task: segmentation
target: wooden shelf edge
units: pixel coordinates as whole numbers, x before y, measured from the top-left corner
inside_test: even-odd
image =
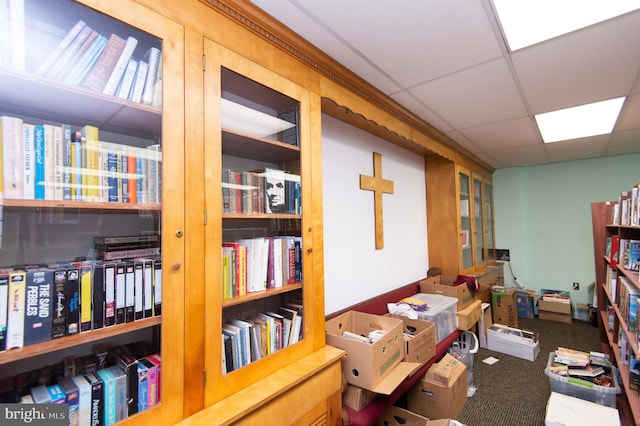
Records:
[[[4,352],[0,353],[0,365],[44,354],[79,345],[97,341],[107,338],[155,326],[161,324],[161,317],[153,317],[124,324],[106,327],[88,332],[84,332],[69,336],[19,348],[11,349]]]
[[[275,399],[289,390],[323,370],[340,361],[346,354],[343,350],[327,345],[322,348],[297,361],[269,376],[257,382],[250,385],[227,398],[212,405],[183,420],[179,425],[184,426],[219,424],[231,424],[247,414]]]
[[[606,342],[601,343],[603,352],[607,353],[610,351],[614,353],[615,363],[620,373],[620,376],[622,380],[622,393],[626,394],[626,399],[632,414],[634,421],[636,425],[640,424],[640,398],[638,398],[638,392],[629,388],[629,367],[621,362],[621,354],[620,349],[617,344],[613,339],[614,337],[610,331],[605,328],[608,341],[608,347]],[[608,313],[605,311],[601,311],[601,315],[603,324],[608,324]],[[636,398],[629,398],[630,394],[632,396],[636,395]]]
[[[224,308],[253,301],[263,299],[269,297],[280,294],[294,291],[302,288],[302,284],[300,283],[291,284],[285,285],[281,287],[268,289],[263,291],[247,293],[246,295],[233,298],[222,301],[222,306]]]
[[[61,200],[42,200],[20,199],[4,199],[0,204],[5,207],[52,208],[88,209],[93,210],[101,209],[106,210],[140,210],[159,211],[163,208],[161,204],[146,204],[98,202],[67,201]]]

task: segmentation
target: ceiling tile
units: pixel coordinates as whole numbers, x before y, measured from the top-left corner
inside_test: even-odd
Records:
[[[640,129],[640,94],[637,94],[627,99],[614,129],[616,132]]]
[[[545,151],[541,145],[528,145],[528,146],[498,150],[485,154],[492,158],[492,160],[488,162],[498,168],[519,166],[540,164],[548,162]]]
[[[476,127],[468,128],[461,130],[464,135],[475,143],[482,151],[494,151],[515,146],[519,147],[529,145],[534,145],[542,143],[536,128],[529,117],[522,117],[515,119]]]
[[[456,128],[460,129],[492,123],[525,116],[526,112],[507,66],[503,59],[498,59],[475,67],[416,87],[410,90],[414,95],[424,100],[427,107],[436,109],[441,117]]]
[[[609,155],[627,153],[639,152],[638,147],[640,144],[640,130],[631,130],[633,131],[616,132],[612,135],[606,148],[606,154]]]
[[[550,143],[544,145],[546,151],[550,161],[555,162],[572,160],[573,159],[583,159],[599,157],[603,155],[610,135],[601,135],[586,138],[582,138],[566,141]]]
[[[575,32],[516,52],[512,55],[514,67],[532,112],[535,114],[625,95],[632,88],[640,66],[640,11],[592,27],[587,30]]]
[[[407,92],[403,91],[390,96],[390,97],[418,116],[434,127],[438,129],[444,133],[454,129],[453,127],[428,108],[426,107],[418,100]]]

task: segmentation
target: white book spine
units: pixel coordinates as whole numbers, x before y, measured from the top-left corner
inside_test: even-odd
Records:
[[[159,65],[160,61],[160,50],[154,47],[151,47],[148,52],[148,71],[143,92],[142,99],[142,103],[148,105],[152,105],[155,92],[155,86],[157,78]]]
[[[55,171],[54,130],[55,126],[44,124],[44,180],[42,183],[44,186],[44,200],[54,200]]]
[[[138,63],[139,62],[132,58],[129,60],[121,81],[120,85],[117,92],[117,97],[124,99],[128,99],[135,79]]]
[[[64,156],[63,133],[62,126],[54,126],[53,131],[54,129],[54,190],[53,199],[58,200],[63,200],[63,174]]]
[[[109,78],[103,91],[104,94],[110,95],[114,95],[117,89],[126,67],[138,43],[137,39],[131,36],[127,40],[124,48]]]
[[[24,339],[25,298],[26,296],[26,275],[23,271],[10,274],[7,328],[7,349],[18,348],[23,347]]]
[[[146,61],[140,60],[136,72],[135,82],[130,94],[129,98],[132,102],[141,103],[142,99],[142,95],[145,85],[148,69],[148,64]]]
[[[22,199],[24,194],[24,171],[23,167],[16,167],[16,165],[22,164],[23,156],[23,120],[15,117],[4,116],[0,117],[2,145],[1,143],[2,155],[3,191],[5,198]]]

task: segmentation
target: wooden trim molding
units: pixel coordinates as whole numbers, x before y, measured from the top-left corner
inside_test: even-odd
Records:
[[[470,161],[491,174],[495,169],[446,135],[390,98],[320,50],[280,23],[249,1],[241,0],[232,1],[226,0],[200,0],[243,27],[295,58],[334,83],[358,96],[395,119],[405,124],[424,136],[418,141],[410,141],[405,137],[397,135],[390,129],[374,133],[394,143],[417,152],[430,152],[460,163],[460,156],[465,157],[466,163]],[[325,107],[331,104],[326,102],[327,98],[322,93],[323,99],[323,112],[327,112],[341,119],[345,119],[344,114],[336,114],[336,108],[325,111]],[[353,112],[346,106],[340,106],[344,111]],[[441,146],[427,143],[429,139]],[[365,130],[371,130],[371,122],[369,124]],[[356,120],[363,124],[362,120]]]

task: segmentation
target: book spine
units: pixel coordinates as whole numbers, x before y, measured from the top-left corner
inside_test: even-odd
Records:
[[[94,330],[99,329],[104,327],[105,317],[105,284],[104,265],[100,264],[93,265],[92,286],[92,329]]]
[[[161,53],[159,49],[155,47],[151,47],[145,56],[148,63],[148,72],[145,80],[145,84],[142,96],[142,103],[148,105],[152,105],[154,100],[155,88],[156,81],[158,73],[159,65],[161,58]]]
[[[90,413],[91,425],[104,425],[104,388],[102,380],[94,373],[86,373],[84,376],[91,386],[91,398]]]
[[[129,99],[133,102],[141,103],[142,99],[142,95],[144,88],[148,70],[148,62],[140,59],[136,72],[135,81],[132,88]]]
[[[66,314],[67,275],[66,270],[56,270],[53,275],[54,277],[54,288],[52,296],[52,319],[51,338],[54,339],[66,336]]]
[[[121,177],[122,175],[121,184],[121,188],[122,198],[121,202],[125,203],[129,203],[128,186],[129,186],[128,181],[129,180],[128,175],[129,171],[128,170],[128,149],[124,146],[121,155]]]
[[[26,279],[25,298],[25,315],[24,346],[43,342],[51,339],[51,299],[53,283],[53,278],[52,271],[44,270],[27,271]]]
[[[48,78],[55,79],[63,70],[77,51],[79,50],[81,46],[93,31],[90,27],[85,25],[78,34],[59,56],[53,65],[46,71],[45,76]]]
[[[119,85],[128,63],[138,43],[137,39],[131,36],[126,39],[125,45],[112,70],[103,90],[103,93],[107,95],[114,95]]]
[[[162,285],[163,280],[162,267],[162,263],[161,259],[155,259],[153,265],[154,270],[153,287],[154,316],[158,316],[161,315],[163,286]]]
[[[118,155],[116,149],[107,148],[108,186],[108,202],[119,202],[118,187],[117,181],[118,169]]]
[[[128,62],[126,67],[119,87],[116,93],[116,96],[122,99],[129,99],[135,78],[138,65],[138,63],[135,59],[131,58]]]
[[[115,324],[121,324],[125,322],[125,302],[126,292],[125,294],[126,286],[126,269],[124,263],[118,263],[115,267]]]
[[[82,178],[83,174],[82,153],[82,139],[80,130],[72,133],[71,146],[72,155],[71,160],[72,164],[71,183],[72,183],[71,190],[72,200],[79,201],[83,201],[83,185]]]
[[[23,137],[24,133],[23,120],[15,117],[3,116],[0,119],[1,132],[2,165],[4,198],[22,199],[24,196],[24,168],[15,166],[23,163]]]
[[[117,411],[116,388],[115,378],[109,369],[99,369],[97,373],[103,383],[104,395],[104,415],[105,425],[114,425],[117,421]]]
[[[35,174],[35,155],[34,124],[23,123],[23,155],[24,161],[23,184],[23,199],[35,199],[35,188],[34,184]]]
[[[71,268],[67,270],[66,312],[65,313],[67,325],[66,332],[67,335],[72,335],[78,333],[80,330],[80,282],[79,269],[75,268]]]
[[[100,56],[89,74],[83,84],[83,87],[96,91],[102,92],[103,91],[112,72],[125,46],[126,41],[115,34],[111,34],[107,43]]]
[[[90,331],[92,323],[92,311],[91,307],[92,301],[92,267],[89,265],[84,265],[79,268],[80,299],[80,331],[83,332]]]
[[[129,202],[134,204],[138,203],[137,194],[137,183],[138,177],[136,151],[134,147],[129,147],[127,153],[127,163],[128,185],[127,193]]]
[[[104,285],[105,289],[104,296],[104,320],[105,326],[110,326],[115,324],[116,320],[116,305],[115,298],[116,300],[115,264],[106,264],[104,267]]]
[[[44,127],[44,180],[42,184],[44,187],[44,200],[54,200],[55,186],[55,143],[54,126],[45,124]]]
[[[126,259],[130,259],[140,257],[145,257],[159,255],[161,250],[160,251],[160,247],[151,247],[147,248],[124,250],[114,251],[98,252],[97,257],[101,259],[101,260],[110,261]]]
[[[127,261],[125,265],[125,322],[131,322],[135,320],[135,269],[133,261]]]
[[[74,65],[70,71],[64,78],[64,82],[67,84],[76,86],[80,85],[97,60],[107,43],[107,39],[98,33],[97,36],[89,47]]]
[[[24,347],[25,302],[26,286],[26,274],[22,271],[14,271],[10,273],[9,292],[8,313],[7,328],[7,349]]]
[[[144,319],[144,262],[141,260],[135,260],[134,263],[134,316],[135,320]]]
[[[62,186],[62,200],[71,200],[71,188],[72,184],[71,179],[72,172],[71,171],[72,164],[71,133],[71,127],[67,124],[62,125],[63,150]]]
[[[53,200],[63,200],[63,179],[64,154],[64,139],[62,126],[53,126],[53,132],[54,140],[53,161],[54,167],[53,171],[54,185]]]
[[[70,30],[49,55],[43,63],[36,69],[36,74],[41,75],[45,74],[51,67],[54,63],[62,54],[81,31],[85,26],[85,21],[79,20]]]
[[[0,273],[0,352],[6,351],[7,347],[7,326],[8,320],[9,298],[9,289],[10,279],[9,274]]]
[[[78,387],[78,426],[89,426],[91,423],[91,387],[87,380],[81,375],[76,375],[72,377],[72,379]]]
[[[144,412],[148,407],[148,370],[140,361],[137,365],[138,369],[138,407],[138,412]]]
[[[95,41],[99,36],[98,32],[94,30],[90,30],[89,34],[86,38],[81,44],[77,50],[71,57],[67,63],[53,78],[56,80],[63,81],[69,76],[76,66],[80,60],[84,57],[87,52],[93,45]]]

